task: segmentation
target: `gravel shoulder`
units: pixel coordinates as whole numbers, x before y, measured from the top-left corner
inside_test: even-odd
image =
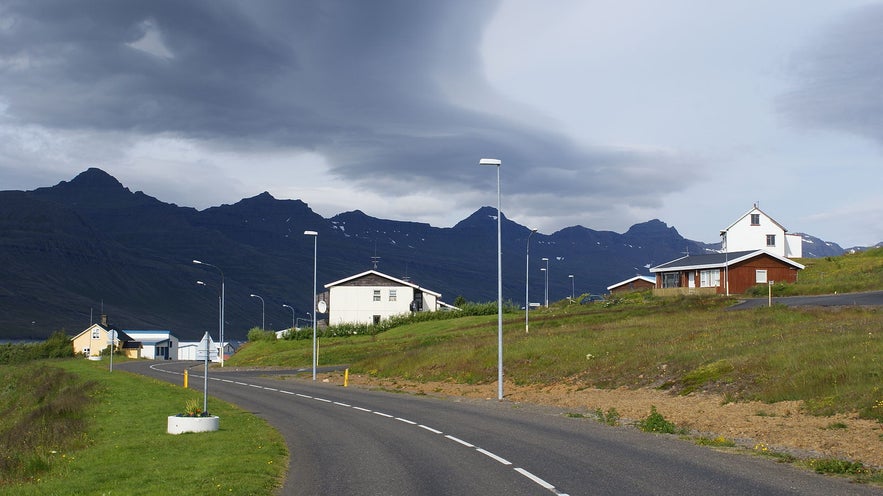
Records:
[[[556,407],[564,413],[593,416],[597,410],[606,412],[613,407],[626,424],[647,417],[652,405],[668,420],[699,435],[711,438],[722,436],[748,449],[786,453],[802,458],[835,458],[861,462],[869,467],[883,468],[883,424],[852,415],[814,416],[802,413],[800,401],[788,401],[769,404],[757,402],[725,403],[722,395],[697,393],[681,396],[654,389],[628,389],[604,390],[566,385],[542,386],[521,386],[506,383],[504,390],[506,401]],[[351,373],[348,386],[391,390],[431,396],[467,398],[479,401],[496,401],[497,389],[495,384],[467,385],[444,382],[420,382],[395,379],[382,379]],[[322,374],[322,381],[343,384],[343,372]]]

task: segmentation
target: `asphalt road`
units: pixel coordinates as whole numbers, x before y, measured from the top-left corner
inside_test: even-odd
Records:
[[[630,428],[605,426],[592,420],[569,418],[554,409],[504,401],[460,401],[356,389],[292,378],[291,372],[245,373],[229,369],[209,371],[209,395],[235,404],[265,419],[282,433],[292,456],[288,476],[279,494],[286,495],[607,495],[882,495],[882,490],[808,472],[762,458],[722,453],[669,436],[650,435]],[[120,364],[120,368],[180,384],[182,370],[195,363],[139,361]],[[201,391],[202,366],[192,368],[190,384]],[[235,429],[221,418],[221,429]]]
[[[782,297],[776,297],[772,298],[772,304],[780,304],[788,306],[883,306],[883,291],[869,291],[871,292],[849,293],[828,295],[806,296]],[[738,310],[770,305],[769,298],[752,298],[727,308],[731,310]]]

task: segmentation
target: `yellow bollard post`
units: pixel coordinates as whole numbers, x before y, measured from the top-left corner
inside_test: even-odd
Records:
[[[184,388],[188,388],[188,369],[185,369],[183,374],[184,378],[183,385]]]
[[[344,387],[348,387],[348,378],[349,368],[345,369],[344,380]]]

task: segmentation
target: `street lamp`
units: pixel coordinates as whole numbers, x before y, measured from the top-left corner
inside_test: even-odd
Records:
[[[222,368],[224,365],[225,346],[224,339],[224,327],[225,293],[225,284],[223,271],[218,266],[197,260],[193,259],[192,263],[200,265],[203,265],[215,268],[221,274],[221,286],[219,328],[220,352],[220,362]]]
[[[296,324],[295,309],[287,304],[283,304],[282,307],[288,308],[291,310],[292,314],[292,324],[291,331],[289,332],[294,333],[295,331],[295,322]]]
[[[304,231],[304,235],[314,237],[313,290],[313,300],[311,306],[315,312],[315,309],[317,302],[316,288],[317,284],[317,244],[318,232],[309,230]],[[313,322],[312,366],[312,379],[316,381],[317,353],[317,337],[316,320],[314,317]]]
[[[575,275],[571,274],[567,276],[570,278],[572,287],[571,299],[571,303],[573,303],[575,295],[574,287],[574,276]]]
[[[546,267],[540,270],[545,271],[545,307],[548,308],[549,304],[549,292],[548,288],[549,274],[549,259],[544,256],[541,260],[546,262]]]
[[[528,333],[529,331],[529,308],[530,304],[529,299],[529,257],[530,237],[537,232],[537,229],[532,229],[529,234],[527,238],[526,249],[526,270],[525,293],[525,332]]]
[[[725,288],[726,296],[729,296],[728,266],[728,249],[727,238],[728,230],[721,230],[720,234],[722,238],[722,242],[725,253]]]
[[[263,331],[265,327],[265,303],[263,297],[260,296],[256,294],[251,294],[248,296],[258,298],[261,300],[262,306],[262,321],[261,330]]]
[[[501,159],[482,158],[479,162],[479,166],[492,166],[496,167],[497,175],[497,238],[498,298],[498,400],[503,400],[503,336],[502,313],[502,274],[501,221],[501,188],[500,177]]]

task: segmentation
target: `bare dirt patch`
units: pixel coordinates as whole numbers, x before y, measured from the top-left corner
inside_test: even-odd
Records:
[[[770,404],[757,402],[726,403],[722,395],[695,393],[683,396],[652,389],[627,389],[605,390],[565,385],[543,386],[521,386],[505,384],[505,401],[559,407],[563,412],[591,416],[598,410],[606,412],[613,407],[626,423],[645,418],[653,405],[669,421],[698,435],[709,437],[722,436],[750,449],[787,453],[800,457],[831,458],[859,461],[867,466],[883,468],[883,424],[872,420],[861,419],[854,415],[813,416],[802,413],[800,402],[790,401]],[[496,402],[497,384],[469,385],[441,382],[420,382],[395,379],[383,379],[353,374],[349,376],[349,386],[378,388],[443,397],[462,397]],[[323,376],[324,382],[343,383],[343,373],[330,373]]]

